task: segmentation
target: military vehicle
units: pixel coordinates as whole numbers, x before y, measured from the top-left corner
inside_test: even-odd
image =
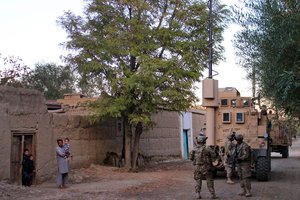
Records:
[[[268,116],[270,124],[270,128],[271,144],[270,144],[272,153],[273,152],[277,152],[281,154],[282,154],[282,158],[288,158],[289,156],[289,148],[292,144],[292,139],[293,131],[294,131],[290,125],[287,121],[283,119],[279,119],[279,116],[273,110],[269,110],[268,112]]]
[[[209,109],[208,116],[206,111],[206,124],[210,121],[214,121],[214,125],[209,125],[206,129],[206,135],[211,139],[208,143],[208,145],[215,145],[218,149],[222,149],[227,139],[227,135],[231,132],[234,132],[242,134],[246,143],[250,145],[252,152],[252,167],[258,181],[267,181],[270,179],[271,161],[271,156],[270,139],[268,129],[268,119],[266,110],[256,109],[251,97],[242,97],[237,89],[232,87],[222,88],[217,87],[218,84],[216,80],[210,79],[205,79],[203,85],[203,101],[202,105]],[[219,171],[225,168],[220,163],[216,166]]]

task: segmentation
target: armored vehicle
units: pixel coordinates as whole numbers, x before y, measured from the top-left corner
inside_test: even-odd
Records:
[[[268,115],[270,126],[270,130],[271,142],[270,147],[271,145],[271,151],[273,152],[277,152],[281,154],[282,154],[282,158],[288,158],[289,156],[289,148],[292,144],[292,138],[293,130],[291,126],[290,126],[288,122],[282,119],[279,119],[279,117],[274,111],[270,110],[269,109]]]
[[[271,156],[270,139],[269,135],[267,111],[256,109],[251,97],[242,97],[237,89],[232,87],[222,88],[218,88],[214,80],[205,80],[203,88],[203,105],[207,108],[214,109],[214,116],[209,116],[215,122],[212,129],[205,131],[209,139],[212,135],[213,140],[209,145],[215,145],[218,149],[222,149],[227,139],[227,135],[234,131],[234,132],[242,134],[246,143],[250,145],[252,152],[252,167],[258,181],[267,181],[270,179],[271,159],[270,161]],[[224,169],[224,168],[220,163],[216,166],[218,170]],[[215,94],[209,96],[209,92],[214,88]],[[208,88],[210,87],[208,93],[206,88]],[[210,123],[208,119],[206,123]],[[211,134],[212,131],[215,134]]]

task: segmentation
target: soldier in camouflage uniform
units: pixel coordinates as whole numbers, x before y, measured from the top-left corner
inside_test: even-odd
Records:
[[[240,181],[240,185],[242,189],[242,192],[238,195],[249,197],[251,196],[251,184],[250,180],[251,174],[251,149],[249,145],[244,142],[243,141],[243,137],[240,133],[235,136],[236,142],[237,140],[236,149],[237,169]]]
[[[235,138],[235,132],[231,132],[227,137],[228,139],[225,143],[224,148],[225,152],[224,153],[224,163],[225,169],[227,173],[227,183],[229,184],[233,184],[235,183],[231,180],[233,168],[233,165],[235,145],[233,142]]]
[[[196,198],[201,199],[201,197],[200,192],[201,194],[202,180],[205,176],[206,178],[208,190],[210,191],[211,195],[212,200],[217,198],[215,194],[214,186],[213,173],[213,169],[212,162],[215,157],[216,159],[216,155],[214,149],[211,147],[206,147],[206,142],[207,138],[204,134],[200,134],[196,139],[197,143],[195,148],[193,150],[190,155],[190,157],[196,167],[194,174],[194,178],[196,182],[195,190],[198,196],[199,197]]]

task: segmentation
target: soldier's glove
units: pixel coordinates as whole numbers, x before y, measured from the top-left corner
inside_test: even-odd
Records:
[[[196,160],[195,159],[195,151],[191,151],[190,156],[189,154],[189,159],[192,161]]]

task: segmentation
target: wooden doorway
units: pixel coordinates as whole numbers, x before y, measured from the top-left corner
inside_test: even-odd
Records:
[[[35,154],[35,132],[33,131],[12,131],[12,135],[11,156],[11,165],[10,182],[12,183],[19,184],[20,186],[22,179],[22,166],[23,152],[25,148],[29,149],[29,153],[33,155],[34,158],[36,158]]]

